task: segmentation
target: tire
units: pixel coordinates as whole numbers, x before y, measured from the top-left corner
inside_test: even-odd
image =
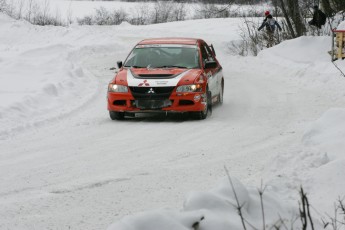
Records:
[[[223,104],[223,100],[224,88],[224,83],[222,82],[221,86],[221,90],[218,96],[218,101],[219,105],[222,105]]]
[[[121,112],[109,111],[110,118],[113,120],[123,120],[124,118],[124,112]]]
[[[207,91],[207,98],[206,103],[207,105],[203,111],[193,112],[192,113],[193,118],[197,120],[202,120],[206,119],[210,111],[211,113],[212,111],[212,101],[211,92],[209,91]]]

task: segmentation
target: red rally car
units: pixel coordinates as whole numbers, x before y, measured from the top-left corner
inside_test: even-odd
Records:
[[[127,116],[135,116],[136,113],[151,113],[155,112],[172,113],[188,113],[197,119],[205,119],[211,109],[213,103],[223,103],[224,81],[222,72],[222,68],[217,59],[213,46],[209,46],[206,42],[200,39],[190,38],[157,38],[155,39],[147,39],[140,42],[133,48],[124,63],[120,61],[117,63],[119,70],[116,75],[109,84],[107,96],[109,113],[112,120],[120,120]]]

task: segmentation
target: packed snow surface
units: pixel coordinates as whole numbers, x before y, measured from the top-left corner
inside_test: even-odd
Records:
[[[225,171],[224,165],[229,171],[246,220],[261,229],[262,224],[260,197],[257,189],[265,188],[263,199],[267,225],[271,225],[279,218],[292,219],[298,206],[298,189],[302,185],[308,194],[315,211],[332,213],[335,200],[345,195],[345,143],[345,79],[329,60],[330,37],[303,37],[285,42],[261,52],[258,57],[231,56],[228,47],[231,41],[240,40],[238,28],[240,19],[211,19],[142,26],[121,25],[117,26],[104,26],[38,27],[0,15],[0,173],[0,229],[138,229],[142,230],[169,229],[187,229],[199,222],[200,229],[241,229],[242,225],[236,210],[236,197]],[[168,36],[199,37],[214,45],[225,76],[224,104],[214,108],[211,116],[202,121],[184,120],[177,117],[149,115],[123,121],[111,121],[106,110],[106,96],[107,84],[115,74],[110,68],[119,60],[123,60],[135,44],[143,38]],[[345,61],[339,60],[334,63],[344,71]]]

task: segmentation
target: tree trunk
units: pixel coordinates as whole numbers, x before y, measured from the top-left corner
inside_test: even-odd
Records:
[[[289,11],[289,15],[291,18],[294,24],[297,38],[298,37],[303,36],[305,33],[306,29],[301,16],[300,9],[298,2],[298,0],[287,0]]]
[[[321,2],[323,10],[324,10],[324,12],[327,16],[328,17],[332,17],[335,13],[331,6],[331,4],[329,0],[322,0]]]
[[[279,0],[280,2],[281,8],[285,19],[289,30],[292,37],[295,38],[296,38],[295,32],[290,19],[288,12],[285,5],[284,0]]]

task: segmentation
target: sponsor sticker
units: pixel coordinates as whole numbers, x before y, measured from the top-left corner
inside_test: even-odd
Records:
[[[168,81],[156,81],[154,82],[158,85],[167,85]]]

